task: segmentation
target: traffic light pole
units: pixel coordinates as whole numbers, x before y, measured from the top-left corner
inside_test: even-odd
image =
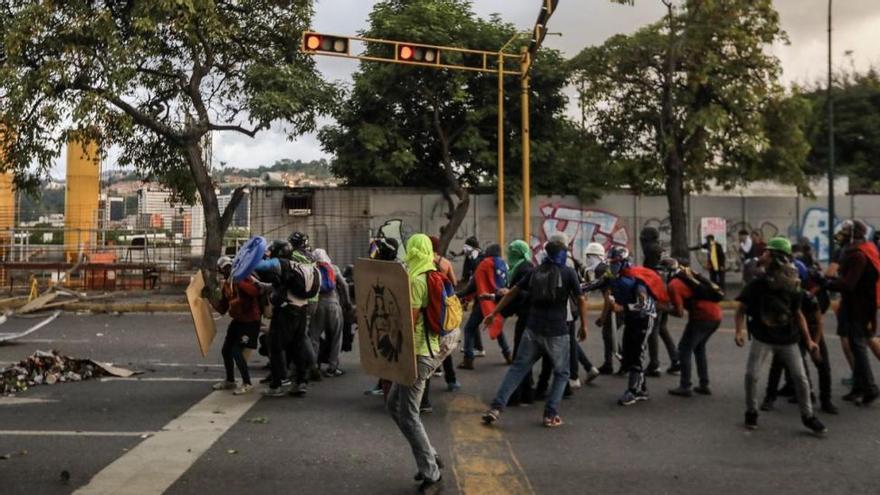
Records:
[[[522,179],[523,240],[530,244],[531,232],[530,201],[531,195],[530,172],[530,128],[529,105],[529,90],[530,83],[529,70],[530,62],[528,48],[522,48],[521,71],[521,114],[522,120],[521,124],[522,128]]]
[[[498,245],[505,246],[505,204],[504,163],[504,73],[504,59],[503,55],[499,53],[498,60],[498,107],[497,152],[497,225]]]

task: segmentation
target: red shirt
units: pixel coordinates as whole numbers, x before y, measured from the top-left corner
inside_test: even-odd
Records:
[[[669,284],[669,290],[672,301],[677,310],[681,310],[687,308],[690,320],[717,322],[722,320],[722,312],[719,304],[711,301],[693,299],[694,293],[687,283],[675,277]]]
[[[241,322],[253,322],[260,321],[261,317],[261,310],[259,302],[260,290],[250,279],[245,279],[235,284],[234,287],[228,283],[224,284],[223,297],[223,301],[228,304],[228,311],[230,316],[235,320]]]

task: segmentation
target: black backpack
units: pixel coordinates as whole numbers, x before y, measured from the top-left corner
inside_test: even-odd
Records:
[[[686,274],[682,273],[677,276],[686,283],[691,289],[694,295],[694,299],[699,300],[703,300],[713,302],[719,302],[723,300],[725,294],[720,287],[712,282],[704,276],[698,273],[692,273],[690,277]]]
[[[556,304],[565,299],[562,293],[562,268],[552,263],[543,263],[533,271],[529,286],[529,294],[532,305],[539,305]]]
[[[299,263],[294,261],[287,260],[283,260],[281,264],[282,268],[281,282],[283,287],[296,297],[302,299],[311,299],[317,295],[321,287],[321,275],[316,265]]]

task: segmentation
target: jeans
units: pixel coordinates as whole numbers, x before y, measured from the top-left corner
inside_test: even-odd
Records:
[[[859,394],[868,394],[876,392],[876,386],[870,364],[867,346],[869,337],[867,332],[868,322],[862,322],[856,321],[851,318],[845,318],[848,325],[848,332],[853,358],[853,379],[852,392]]]
[[[647,392],[643,364],[648,338],[654,325],[655,316],[643,317],[636,313],[628,311],[624,315],[625,325],[623,336],[623,354],[621,367],[629,372],[628,390],[634,393]]]
[[[475,303],[474,308],[464,326],[464,357],[470,359],[474,359],[474,352],[476,341],[479,337],[480,333],[480,326],[484,318],[479,305]],[[497,338],[498,344],[504,355],[510,354],[510,348],[503,332]]]
[[[658,340],[662,339],[667,351],[670,361],[674,363],[679,360],[676,345],[668,330],[667,326],[668,314],[663,313],[654,319],[654,324],[649,339],[648,344],[650,359],[647,369],[652,370],[660,369],[659,352],[659,344]]]
[[[241,375],[243,384],[251,384],[251,381],[247,364],[243,352],[245,348],[242,338],[245,333],[258,334],[260,325],[260,321],[252,322],[244,322],[232,321],[228,328],[221,351],[226,374],[226,381],[230,382],[234,382],[234,368],[237,367]]]
[[[509,400],[511,402],[532,403],[533,399],[533,375],[530,367],[519,386]],[[514,360],[521,352],[521,344],[522,338],[526,330],[527,315],[519,315],[515,324],[514,347]]]
[[[680,388],[689,390],[692,386],[692,368],[691,363],[692,357],[696,362],[697,373],[701,387],[708,387],[709,381],[706,347],[708,341],[720,326],[721,321],[710,321],[688,320],[678,347],[678,355],[681,365]]]
[[[583,350],[578,343],[576,335],[575,322],[568,322],[569,339],[570,343],[569,367],[570,370],[569,379],[577,379],[579,374],[579,363],[588,372],[593,366]],[[551,360],[547,359],[542,359],[542,364],[537,386],[537,390],[543,392],[547,390],[553,370],[553,364]]]
[[[270,384],[270,388],[279,388],[283,379],[287,378],[287,363],[289,358],[294,362],[296,369],[296,383],[304,383],[308,381],[307,371],[314,366],[314,355],[308,336],[308,311],[306,306],[300,307],[290,305],[286,306],[273,308],[273,316],[270,324],[269,341],[270,364],[272,378]]]
[[[323,333],[325,341],[319,354],[323,361],[328,364],[329,369],[338,369],[342,341],[343,327],[343,313],[337,298],[319,300],[313,319],[310,324],[310,335],[313,342],[317,338],[319,343]]]
[[[810,357],[816,367],[819,380],[819,396],[821,404],[826,404],[831,402],[831,372],[827,345],[823,338],[816,343],[819,345],[820,361],[818,361],[811,355]],[[783,372],[785,372],[786,378],[786,386],[790,386],[792,381],[790,372],[786,369],[781,359],[774,357],[772,361],[765,396],[765,400],[772,401],[776,399],[779,389],[779,385]],[[807,370],[806,359],[808,352],[802,341],[799,346],[803,359],[805,369],[810,386],[811,392],[814,388],[813,383]]]
[[[516,358],[506,374],[491,405],[493,409],[502,410],[515,390],[519,387],[537,359],[543,355],[552,360],[554,369],[554,377],[553,384],[546,400],[544,416],[556,416],[569,376],[569,335],[554,336],[550,337],[539,335],[527,328],[522,337]]]
[[[440,471],[436,462],[436,451],[431,444],[420,418],[419,408],[426,383],[439,364],[435,359],[425,356],[417,356],[417,367],[418,373],[416,382],[411,387],[393,383],[387,395],[386,406],[392,418],[410,445],[417,465],[418,471],[425,479],[435,481],[440,478]]]
[[[748,360],[745,382],[746,408],[750,411],[756,411],[758,406],[757,391],[757,385],[760,378],[760,372],[767,358],[771,356],[779,358],[790,372],[802,416],[807,417],[813,417],[812,402],[809,395],[809,385],[799,348],[797,344],[781,345],[768,344],[757,340],[752,340]]]

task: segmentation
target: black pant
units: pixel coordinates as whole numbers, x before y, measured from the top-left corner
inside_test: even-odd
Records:
[[[278,388],[287,376],[287,358],[292,359],[296,368],[296,383],[304,383],[308,382],[308,372],[314,365],[312,345],[308,335],[308,311],[306,306],[300,307],[288,305],[283,307],[275,307],[270,325],[269,339],[270,351],[270,363],[272,371],[271,388]]]
[[[654,324],[649,337],[648,344],[650,359],[647,369],[652,370],[660,369],[659,352],[659,339],[662,339],[670,360],[673,363],[679,360],[676,343],[670,334],[667,327],[668,313],[662,313],[654,320]]]
[[[241,322],[233,320],[228,327],[221,352],[223,358],[226,375],[226,381],[230,382],[234,382],[234,368],[237,367],[242,377],[243,384],[251,384],[249,372],[243,352],[246,347],[253,347],[256,342],[250,339],[255,338],[259,332],[260,322]]]
[[[451,384],[457,382],[454,367],[451,355],[449,355],[444,360],[442,364],[444,372],[444,379],[447,384]],[[431,379],[427,379],[426,382],[421,401],[421,408],[432,407],[430,399]]]
[[[710,281],[714,283],[720,287],[723,292],[725,289],[725,270],[719,270],[715,271],[710,269],[709,272],[710,277]]]
[[[634,393],[647,391],[644,375],[644,355],[646,350],[648,337],[654,324],[655,316],[643,317],[634,312],[626,311],[624,316],[625,324],[623,336],[623,348],[622,369],[628,370],[629,376],[628,389]]]
[[[604,350],[604,358],[603,367],[613,367],[614,361],[614,356],[618,351],[619,342],[616,342],[615,327],[615,323],[620,324],[620,321],[617,314],[613,313],[610,313],[603,323],[602,331],[602,335]]]
[[[871,368],[867,349],[868,335],[868,321],[862,322],[856,321],[851,318],[844,318],[848,326],[848,334],[853,357],[853,382],[852,391],[858,394],[873,394],[877,389]]]

